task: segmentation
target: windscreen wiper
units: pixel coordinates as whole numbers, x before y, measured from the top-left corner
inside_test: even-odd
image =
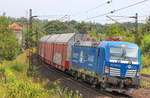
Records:
[[[128,59],[127,60],[127,56],[124,56],[124,59],[128,61],[128,64],[132,64],[132,60]]]
[[[124,59],[125,52],[123,50],[123,52],[119,58],[117,60],[118,63],[120,63],[122,59],[123,57]]]

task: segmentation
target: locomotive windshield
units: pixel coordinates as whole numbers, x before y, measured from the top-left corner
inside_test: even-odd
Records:
[[[110,59],[113,60],[122,60],[133,61],[131,62],[135,61],[133,62],[138,62],[138,49],[137,48],[133,48],[121,47],[110,47]]]

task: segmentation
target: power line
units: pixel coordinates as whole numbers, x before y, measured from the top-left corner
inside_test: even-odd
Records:
[[[70,16],[68,15],[38,15],[38,18],[44,18],[42,17],[49,18],[57,18],[55,19],[61,21],[70,20]]]
[[[113,14],[115,12],[126,9],[130,7],[135,6],[144,2],[148,1],[149,0],[145,0],[138,2],[124,7],[123,7],[116,10],[113,10],[107,13],[98,15],[96,16],[85,19],[86,20],[87,20],[99,17],[104,16],[109,14]]]
[[[132,18],[132,16],[112,16],[112,15],[109,17],[113,17],[124,18]],[[149,17],[147,16],[137,16],[140,17]]]
[[[109,16],[111,17],[115,17],[126,18],[132,18],[132,16]]]
[[[47,18],[51,17],[49,18],[56,17],[61,17],[66,15],[39,15],[37,16],[41,18],[42,17],[49,17]]]
[[[108,1],[103,3],[95,7],[82,12],[77,13],[72,16],[74,17],[80,15],[84,13],[87,13],[101,7],[107,4],[109,4],[113,1],[111,0]]]
[[[145,20],[139,20],[137,21],[146,22],[146,20]]]
[[[130,7],[135,6],[144,2],[148,1],[149,0],[145,0],[138,2],[124,7],[123,7],[113,11],[116,12],[122,10],[123,10]]]
[[[118,21],[109,16],[105,16],[110,19],[111,19],[111,20],[116,22],[116,23],[120,24]]]
[[[127,19],[132,19],[130,18],[135,19],[137,17],[133,16],[108,16],[111,17],[116,17],[120,19],[114,19],[118,21],[119,20],[123,20],[129,18]],[[137,21],[146,22],[146,19],[139,19],[141,20],[137,19],[139,20]],[[137,16],[140,17],[144,17],[142,16]],[[107,17],[107,16],[106,15],[106,17]]]
[[[84,12],[88,12],[96,9],[105,5],[105,4],[109,4],[113,1],[111,0],[106,2],[105,2],[97,6],[86,11]]]
[[[99,17],[108,15],[109,14],[111,13],[109,11],[108,13],[102,14],[95,16],[88,18],[84,19],[87,20]]]

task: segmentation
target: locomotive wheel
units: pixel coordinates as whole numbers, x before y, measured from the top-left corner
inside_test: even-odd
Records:
[[[74,75],[74,80],[78,80],[78,72],[75,72]]]
[[[96,88],[96,84],[92,84],[91,87]]]
[[[105,88],[105,84],[104,83],[100,83],[100,92],[104,92]]]

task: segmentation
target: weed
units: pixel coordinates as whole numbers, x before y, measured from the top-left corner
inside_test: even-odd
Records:
[[[10,67],[11,70],[17,72],[24,72],[26,70],[26,66],[27,65],[16,62],[12,62],[14,63],[9,63],[11,64]]]
[[[145,80],[141,80],[140,83],[141,87],[144,88],[149,88],[150,87],[150,83],[149,82]]]

